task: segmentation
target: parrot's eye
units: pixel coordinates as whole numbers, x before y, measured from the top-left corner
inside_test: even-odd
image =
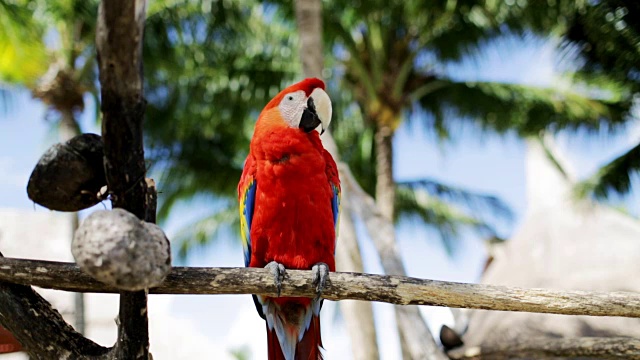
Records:
[[[294,99],[293,96],[289,96],[286,98],[290,101],[292,101]]]

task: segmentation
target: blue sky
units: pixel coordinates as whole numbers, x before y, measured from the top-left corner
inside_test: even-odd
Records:
[[[525,148],[523,141],[510,134],[504,135],[480,134],[472,129],[461,129],[451,142],[439,143],[418,125],[400,127],[395,140],[396,178],[400,180],[428,177],[483,193],[497,195],[511,207],[515,214],[514,230],[526,211],[526,184],[524,164]],[[32,100],[27,92],[19,91],[10,98],[10,108],[0,114],[0,207],[42,211],[49,211],[35,206],[28,200],[25,189],[28,177],[39,156],[57,139],[50,122],[44,121],[45,111],[41,103]],[[544,86],[554,85],[554,53],[552,45],[539,41],[521,43],[512,39],[485,47],[481,59],[473,62],[469,61],[450,67],[446,71],[463,78],[521,83]],[[452,257],[448,256],[434,233],[416,226],[402,226],[398,231],[398,237],[409,275],[416,277],[471,282],[477,281],[484,259],[484,250],[481,240],[469,234],[463,236]],[[253,329],[259,338],[250,345],[256,359],[262,358],[264,328],[254,309],[249,296],[181,296],[174,299],[171,309],[181,316],[196,319],[199,327],[211,340],[232,347],[241,347],[252,332],[244,329]],[[614,135],[560,134],[557,143],[580,178],[591,174],[597,167],[621,153],[640,138],[638,127],[631,124],[627,130]],[[240,246],[231,239],[195,252],[189,258],[187,264],[197,266],[243,266]],[[192,203],[180,204],[163,226],[170,238],[180,227],[208,212],[207,201],[199,200]],[[336,352],[348,354],[346,336],[339,326],[334,306],[329,305],[322,310],[331,331],[324,342],[334,358]],[[378,327],[383,359],[397,359],[398,345],[388,326]],[[362,241],[366,271],[377,273],[383,272],[373,248],[368,242]],[[94,120],[94,103],[87,97],[87,109],[80,120],[85,132],[100,132]],[[435,328],[449,317],[444,308],[423,308],[423,314],[432,320],[431,325]],[[384,304],[375,304],[377,325],[393,320],[391,306]],[[636,215],[638,201],[627,201]]]

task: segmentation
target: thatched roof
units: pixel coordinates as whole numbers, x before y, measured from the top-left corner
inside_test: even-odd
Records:
[[[571,195],[571,174],[563,174],[549,156],[549,149],[557,160],[560,154],[551,146],[547,146],[547,150],[537,142],[529,142],[527,151],[528,211],[515,236],[505,243],[482,279],[481,283],[525,287],[540,287],[557,289],[615,291],[640,291],[640,222],[614,209],[584,201],[576,201]],[[464,335],[465,347],[503,343],[511,339],[535,336],[566,337],[618,335],[640,337],[640,319],[586,317],[506,312],[472,311],[470,315],[468,332]]]

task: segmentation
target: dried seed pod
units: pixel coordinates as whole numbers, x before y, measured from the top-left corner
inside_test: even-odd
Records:
[[[64,143],[55,144],[45,152],[36,165],[30,177],[27,187],[27,193],[30,199],[36,203],[52,210],[63,211],[78,211],[93,206],[102,200],[98,195],[101,189],[107,184],[104,170],[103,159],[104,154],[102,141],[100,136],[95,134],[81,134]]]
[[[121,209],[95,211],[86,218],[76,232],[72,244],[72,253],[79,267],[97,280],[124,290],[134,291],[156,286],[162,282],[171,268],[170,244],[164,233],[159,226],[142,221],[128,211]]]

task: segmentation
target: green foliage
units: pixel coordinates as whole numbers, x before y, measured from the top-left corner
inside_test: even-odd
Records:
[[[0,82],[12,84],[26,84],[31,85],[46,71],[47,65],[46,50],[41,40],[43,35],[43,27],[33,20],[33,11],[22,4],[4,1],[0,1],[0,45]]]
[[[613,193],[624,195],[628,194],[632,187],[633,180],[637,180],[637,175],[640,170],[640,143],[627,152],[619,156],[598,170],[596,174],[589,178],[577,184],[575,189],[576,195],[581,198],[589,197],[590,196],[598,200],[602,200],[606,199]]]
[[[421,224],[432,227],[438,232],[447,251],[451,254],[455,247],[455,241],[463,229],[470,230],[486,238],[497,237],[497,232],[492,223],[496,220],[512,221],[512,213],[508,206],[495,196],[474,193],[460,188],[449,186],[433,180],[418,180],[397,183],[396,196],[396,221],[409,220],[419,220]]]
[[[606,98],[602,99],[580,93],[572,89],[544,88],[524,85],[486,82],[460,82],[439,80],[439,86],[418,100],[422,110],[426,110],[434,116],[434,126],[439,134],[448,136],[451,125],[456,122],[473,122],[485,129],[500,132],[515,130],[523,136],[534,135],[542,131],[575,130],[579,129],[600,130],[604,125],[615,126],[625,122],[631,103],[628,96],[623,96],[619,93],[608,93]]]
[[[199,193],[215,194],[224,198],[235,198],[235,188],[241,173],[255,119],[262,108],[279,89],[283,82],[292,78],[299,68],[291,28],[267,8],[254,1],[192,1],[180,2],[172,1],[165,7],[155,5],[146,23],[144,48],[145,58],[145,89],[148,102],[146,128],[148,154],[155,169],[162,170],[163,175],[159,182],[161,197],[160,217],[165,218],[176,201],[188,199]]]
[[[569,25],[564,41],[564,46],[567,52],[575,52],[584,62],[581,72],[591,75],[605,75],[623,83],[633,84],[635,92],[640,90],[639,64],[640,56],[640,49],[638,45],[640,41],[640,3],[632,0],[601,0],[603,1],[591,2],[581,11],[575,13]]]
[[[455,239],[459,236],[462,229],[471,229],[485,236],[489,236],[495,234],[494,230],[484,222],[462,211],[457,207],[438,198],[429,194],[425,191],[418,189],[418,190],[405,186],[399,185],[396,192],[396,211],[398,220],[419,220],[423,225],[428,225],[438,232],[445,248],[449,254],[453,253],[455,246]]]
[[[83,97],[87,92],[97,98],[97,79],[94,40],[98,1],[66,0],[51,1],[39,0],[16,0],[9,2],[0,0],[0,26],[3,30],[0,34],[0,81],[13,86],[26,87],[34,97],[44,102],[53,112],[66,112],[84,109]]]
[[[627,87],[629,92],[637,95],[640,91],[640,25],[640,2],[627,0],[603,0],[595,2],[591,2],[580,11],[573,14],[562,44],[565,52],[580,59],[582,63],[576,76],[582,79],[597,79],[601,82],[614,82],[620,87]],[[589,197],[599,200],[605,200],[614,195],[625,195],[629,193],[640,169],[640,144],[605,165],[589,178],[576,185],[575,192],[580,198]]]

